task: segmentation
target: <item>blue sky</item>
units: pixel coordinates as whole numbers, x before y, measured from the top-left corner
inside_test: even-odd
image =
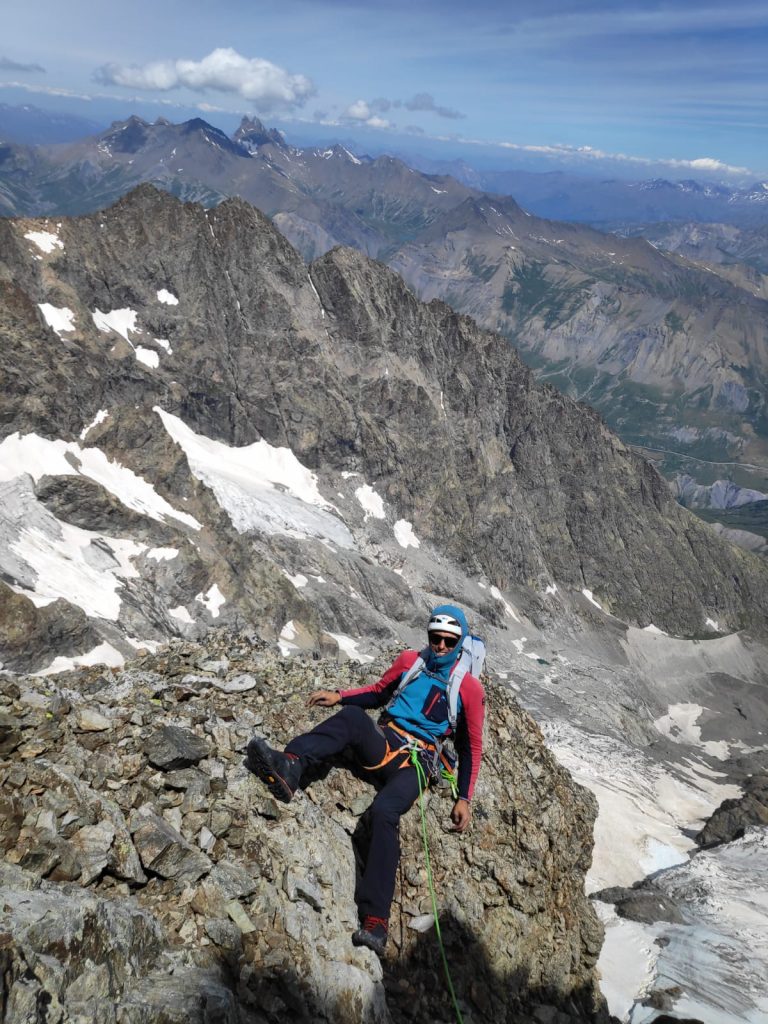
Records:
[[[537,160],[587,171],[622,170],[635,178],[663,172],[670,177],[718,176],[725,180],[768,175],[768,3],[673,0],[664,3],[641,0],[512,0],[508,2],[436,0],[333,0],[222,0],[215,4],[176,0],[137,0],[129,7],[78,0],[31,0],[6,14],[0,50],[0,100],[65,110],[102,121],[130,110],[180,121],[195,111],[227,129],[244,113],[256,114],[269,124],[278,124],[297,140],[338,135],[369,149],[421,148],[433,152],[524,167]]]

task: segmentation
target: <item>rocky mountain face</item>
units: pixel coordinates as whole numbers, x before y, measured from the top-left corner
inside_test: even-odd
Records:
[[[391,270],[349,249],[336,249],[308,266],[266,218],[239,199],[206,210],[144,185],[109,210],[75,219],[0,222],[0,325],[3,341],[0,417],[0,748],[4,812],[3,997],[22,1021],[39,1005],[61,1007],[62,1022],[119,1006],[122,1020],[345,1019],[451,1018],[433,982],[440,974],[419,871],[397,882],[403,929],[382,972],[348,944],[354,870],[351,842],[369,794],[363,784],[336,770],[277,815],[242,764],[242,746],[258,728],[278,744],[318,719],[300,703],[307,691],[377,674],[399,646],[421,647],[427,610],[447,597],[459,601],[488,645],[489,737],[469,844],[441,831],[444,801],[435,793],[427,815],[452,966],[472,950],[458,987],[466,1018],[568,1024],[605,1016],[594,989],[600,930],[581,892],[603,891],[688,862],[694,834],[718,805],[764,768],[766,569],[761,560],[728,546],[676,502],[655,470],[618,440],[595,413],[537,382],[506,341],[436,301],[423,305]],[[735,920],[726,929],[734,957],[710,960],[706,978],[681,968],[696,932],[696,883],[678,886],[687,914],[660,959],[626,980],[627,949],[648,949],[605,901],[594,902],[607,930],[598,968],[612,1013],[660,1015],[659,1006],[714,1005],[713,990],[737,991],[751,1022],[760,1011],[752,950],[762,945]],[[747,864],[763,864],[748,836],[723,854],[746,890]],[[598,799],[598,809],[555,763],[517,701],[536,716],[551,752]],[[414,814],[403,823],[408,855],[419,848]]]
[[[732,462],[740,485],[767,490],[766,366],[768,293],[759,265],[761,229],[746,233],[728,259],[710,259],[710,247],[659,241],[681,255],[661,253],[650,244],[526,215],[512,199],[484,193],[449,176],[421,174],[392,157],[360,158],[339,145],[325,150],[294,148],[258,121],[245,119],[232,139],[199,118],[176,126],[162,119],[152,125],[135,116],[94,137],[73,144],[27,149],[6,144],[0,152],[0,208],[9,215],[75,214],[105,206],[145,180],[187,200],[215,206],[227,195],[240,195],[272,217],[282,232],[310,261],[342,243],[387,261],[427,300],[435,296],[509,338],[537,371],[571,396],[589,402],[626,441],[652,453],[667,477],[683,470],[708,485]],[[622,184],[616,203],[631,207],[635,193],[651,203],[673,195],[687,204],[737,201],[694,183],[647,182],[635,187]],[[765,210],[764,193],[750,193],[753,208]],[[644,211],[643,222],[659,214],[653,205]]]
[[[716,478],[717,462],[734,464],[738,483],[760,489],[767,485],[766,395],[762,382],[768,357],[768,304],[760,291],[658,250],[639,239],[611,238],[585,228],[536,219],[507,201],[470,199],[390,256],[389,261],[424,298],[439,297],[510,339],[544,379],[596,408],[626,441],[660,453],[666,474],[682,469],[705,484]]]
[[[212,632],[203,646],[178,641],[158,655],[145,654],[122,671],[84,670],[57,677],[55,684],[30,677],[0,678],[0,771],[2,802],[0,881],[3,890],[0,1004],[6,1024],[30,1020],[45,1005],[47,1021],[258,1024],[290,1019],[353,1024],[451,1018],[435,941],[418,814],[407,817],[402,831],[403,867],[393,910],[389,953],[383,961],[348,942],[357,919],[354,898],[356,862],[365,850],[370,786],[340,762],[323,778],[308,781],[289,807],[278,805],[244,765],[244,746],[256,729],[277,744],[317,723],[319,714],[304,707],[305,696],[318,685],[359,685],[362,670],[327,660],[286,660],[253,636]],[[451,795],[438,790],[426,797],[431,859],[442,915],[441,924],[457,996],[469,1020],[520,1024],[533,1020],[564,1024],[608,1019],[594,976],[603,930],[582,889],[591,851],[594,799],[573,781],[545,749],[537,725],[502,688],[490,691],[488,737],[496,749],[476,796],[475,826],[461,839],[445,828]]]
[[[352,631],[358,592],[383,587],[397,619],[413,617],[412,601],[398,569],[398,555],[423,541],[502,591],[518,593],[534,617],[547,619],[547,588],[589,592],[608,609],[639,623],[691,634],[765,623],[768,568],[724,543],[677,505],[657,473],[613,436],[595,414],[536,381],[506,342],[440,303],[420,304],[393,272],[352,250],[336,249],[308,268],[264,216],[237,199],[206,212],[145,185],[108,211],[66,222],[1,222],[4,335],[9,358],[3,368],[3,574],[18,596],[5,595],[6,608],[33,598],[42,607],[24,609],[32,637],[51,631],[52,599],[81,608],[105,643],[160,639],[188,620],[233,622],[256,613],[277,632],[296,614],[313,634]],[[316,575],[336,583],[336,593],[314,596],[289,582],[297,559],[288,549],[297,515],[315,548]],[[63,592],[50,583],[51,557],[65,558],[68,544],[84,553]],[[43,648],[25,647],[24,664],[39,668]],[[262,509],[267,542],[253,544],[262,523],[245,499]],[[398,522],[385,540],[374,533],[390,516]],[[90,579],[99,579],[100,599],[81,593]],[[81,637],[83,626],[67,612],[66,631]],[[6,652],[20,646],[6,625]]]

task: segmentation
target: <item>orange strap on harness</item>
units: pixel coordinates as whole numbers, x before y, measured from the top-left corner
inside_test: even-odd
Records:
[[[411,749],[415,746],[428,751],[435,751],[435,745],[412,735],[398,726],[391,720],[386,722],[386,727],[393,730],[405,739],[406,743],[394,749],[390,747],[389,741],[385,739],[386,747],[384,756],[378,764],[371,766],[360,766],[365,770],[376,770],[388,764],[396,757],[406,755],[401,768],[408,766],[410,762],[409,757]]]

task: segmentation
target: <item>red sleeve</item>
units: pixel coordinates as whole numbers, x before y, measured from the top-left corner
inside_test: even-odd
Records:
[[[410,669],[419,656],[418,651],[406,650],[399,655],[390,667],[377,682],[358,688],[340,691],[341,704],[355,705],[367,708],[379,707],[386,703],[392,695],[404,672]],[[462,685],[462,699],[463,697],[463,683]]]
[[[485,696],[483,686],[474,676],[467,674],[462,681],[460,689],[462,712],[457,727],[455,746],[459,756],[458,775],[459,797],[466,800],[471,799],[480,767],[483,744],[483,729],[485,710]]]

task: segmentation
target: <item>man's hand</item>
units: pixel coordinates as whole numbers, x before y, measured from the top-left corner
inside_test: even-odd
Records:
[[[453,831],[461,833],[467,829],[471,819],[471,810],[469,802],[459,798],[454,805],[450,816],[454,826]]]
[[[330,707],[335,705],[341,701],[341,697],[338,691],[324,690],[320,690],[311,694],[307,701],[307,706],[313,706]]]

